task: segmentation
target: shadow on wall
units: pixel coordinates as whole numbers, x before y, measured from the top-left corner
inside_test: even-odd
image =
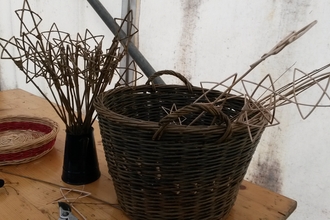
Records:
[[[272,132],[266,135],[264,134],[262,139],[264,139],[263,143],[259,143],[258,148],[258,152],[254,153],[256,154],[250,166],[250,172],[247,174],[246,179],[256,184],[278,193],[281,193],[283,184],[282,173],[281,159],[280,152],[280,147],[281,141],[276,137],[280,137],[281,130],[278,126],[273,128],[269,128]]]
[[[279,161],[276,157],[272,157],[272,154],[267,154],[266,157],[261,160],[259,157],[258,161],[257,166],[255,173],[252,175],[252,179],[251,181],[272,191],[279,193],[281,193],[282,184],[281,171],[281,166]]]
[[[183,74],[190,82],[193,76],[189,72],[189,70],[194,68],[190,68],[195,65],[194,62],[196,54],[192,45],[194,45],[194,38],[196,26],[197,21],[199,17],[199,8],[203,2],[200,0],[181,0],[182,16],[182,21],[181,19],[182,26],[181,35],[179,44],[179,48],[178,61],[175,65],[175,69],[179,72]]]

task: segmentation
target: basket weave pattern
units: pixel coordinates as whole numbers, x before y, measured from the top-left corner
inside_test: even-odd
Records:
[[[225,219],[234,204],[239,188],[260,138],[263,130],[259,128],[251,128],[251,133],[255,138],[256,142],[251,142],[246,126],[228,125],[220,122],[222,118],[217,116],[218,125],[209,125],[216,115],[213,110],[206,107],[208,102],[216,99],[221,93],[212,89],[208,94],[208,100],[204,99],[199,100],[202,107],[193,107],[199,105],[190,105],[206,91],[198,87],[193,87],[188,82],[186,86],[174,85],[143,85],[132,88],[126,87],[116,88],[105,93],[97,98],[95,105],[98,115],[104,149],[110,175],[112,176],[119,203],[127,215],[134,219]],[[178,109],[188,106],[188,111],[184,113],[185,121],[181,124],[173,122],[167,123],[165,129],[162,123],[168,116],[163,107],[170,109],[174,102]],[[223,110],[228,118],[233,117],[241,110],[244,104],[244,99],[238,98],[228,99]],[[207,110],[202,118],[190,126],[186,126],[203,110]],[[230,130],[231,135],[223,140],[220,138]],[[255,121],[256,125],[266,123],[261,119],[264,117],[259,117],[259,121]]]
[[[12,116],[10,117],[0,118],[0,165],[18,164],[32,161],[41,157],[46,154],[53,149],[54,144],[56,140],[56,136],[58,132],[58,124],[50,119],[45,118],[41,118],[26,116]]]

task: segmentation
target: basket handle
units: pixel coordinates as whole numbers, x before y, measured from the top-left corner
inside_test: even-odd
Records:
[[[154,79],[157,77],[164,75],[170,75],[174,76],[178,78],[185,84],[187,88],[190,93],[193,93],[193,85],[181,74],[177,72],[170,70],[161,70],[163,71],[159,71],[150,76],[145,84],[147,85],[151,85],[149,84],[152,83],[153,89],[156,90],[155,87]]]
[[[232,133],[232,129],[231,122],[229,118],[221,109],[221,108],[211,103],[193,103],[193,104],[185,106],[181,108],[176,111],[169,114],[162,118],[159,122],[160,127],[155,133],[153,136],[153,140],[159,140],[163,134],[165,129],[171,122],[175,120],[179,117],[186,115],[190,113],[202,112],[206,112],[210,113],[221,120],[222,121],[226,124],[226,129],[224,133],[218,140],[219,143],[229,137]]]

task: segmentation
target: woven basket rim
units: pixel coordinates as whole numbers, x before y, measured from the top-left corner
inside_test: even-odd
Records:
[[[24,115],[14,115],[16,116],[8,115],[10,116],[6,116],[0,117],[0,125],[1,123],[10,122],[30,122],[38,124],[42,124],[50,128],[52,130],[41,137],[36,138],[26,142],[20,143],[14,146],[9,146],[5,149],[4,150],[5,146],[0,146],[0,154],[14,153],[30,149],[37,148],[55,139],[59,131],[59,127],[58,123],[48,118],[44,117],[40,117]]]
[[[107,108],[104,103],[104,100],[108,97],[114,94],[123,93],[128,91],[132,91],[134,93],[141,92],[145,92],[145,88],[151,91],[157,91],[157,88],[170,88],[187,89],[186,85],[180,85],[172,84],[170,85],[140,85],[132,87],[128,86],[124,86],[115,88],[104,92],[97,97],[94,102],[94,105],[99,115],[102,114],[102,116],[107,118],[111,118],[119,122],[123,122],[131,121],[130,126],[134,127],[137,126],[143,126],[151,130],[156,130],[160,128],[159,122],[142,120],[120,114]],[[169,132],[174,129],[174,130],[179,129],[184,127],[184,130],[181,130],[182,133],[189,132],[190,133],[197,129],[201,130],[210,130],[222,128],[227,127],[224,125],[194,125],[186,126],[188,125],[169,124],[166,129]],[[207,89],[196,86],[193,86],[192,89],[201,91]],[[231,124],[232,128],[236,128],[241,127],[237,122]],[[236,98],[242,99],[244,98],[236,96]],[[220,90],[216,92],[221,92]],[[259,123],[262,124],[262,122]]]
[[[134,124],[138,126],[139,125],[144,125],[148,124],[148,128],[157,130],[159,127],[159,122],[142,120],[120,114],[107,108],[104,104],[103,100],[107,97],[112,95],[113,94],[118,93],[118,91],[126,92],[127,91],[131,91],[135,92],[146,88],[150,89],[154,88],[150,85],[137,85],[139,86],[132,87],[128,86],[122,87],[118,87],[107,91],[99,95],[95,100],[94,104],[96,108],[99,112],[101,111],[104,113],[103,116],[110,116],[115,119],[119,121],[125,122],[129,120]],[[173,85],[155,85],[156,88],[167,87],[175,87],[175,88],[179,87],[186,88],[186,86],[182,85],[175,85],[171,84]],[[172,127],[176,127],[180,126],[183,127],[187,127],[184,125],[170,125],[172,124],[168,125],[168,130]],[[200,125],[201,128],[206,127],[205,125]],[[195,125],[191,127],[195,127],[197,125]],[[200,88],[198,87],[192,87],[195,88]]]

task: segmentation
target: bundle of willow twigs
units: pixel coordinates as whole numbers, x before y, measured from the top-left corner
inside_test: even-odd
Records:
[[[300,116],[304,119],[308,117],[317,107],[330,107],[330,104],[322,104],[323,97],[330,100],[330,97],[327,92],[330,82],[330,72],[324,72],[330,65],[328,64],[309,73],[305,73],[298,69],[294,69],[293,77],[293,81],[277,89],[276,83],[286,72],[274,81],[269,73],[258,83],[245,79],[260,63],[269,57],[278,53],[291,43],[303,35],[318,22],[314,21],[300,30],[290,34],[272,48],[269,52],[265,54],[257,61],[252,64],[249,69],[242,76],[238,77],[238,74],[234,74],[223,81],[219,82],[200,82],[203,89],[203,83],[210,83],[215,85],[210,89],[205,89],[203,94],[195,100],[193,104],[204,105],[207,109],[211,105],[217,108],[218,113],[220,112],[223,116],[223,122],[226,126],[248,128],[251,140],[255,140],[251,133],[250,128],[258,126],[261,132],[266,127],[276,125],[280,123],[275,117],[275,110],[279,107],[289,104],[294,104],[298,109]],[[235,99],[239,97],[245,99],[245,104],[239,113],[227,119],[225,114],[226,108],[226,102],[230,99]],[[302,94],[314,86],[318,87],[321,92],[319,99],[313,104],[299,102],[297,96]],[[187,114],[195,108],[194,106],[186,106],[175,111],[173,111],[161,120],[159,124],[167,124]],[[212,93],[219,86],[226,88],[216,99],[208,98],[208,93]],[[205,115],[205,111],[203,111],[194,119],[186,126],[191,126]],[[312,109],[305,115],[302,113],[301,106],[307,106]],[[247,91],[246,84],[250,84],[255,86],[252,92]],[[243,86],[245,93],[239,92],[238,86],[240,84]],[[209,125],[220,125],[214,119]],[[255,97],[259,91],[263,91],[260,97]],[[297,72],[302,73],[302,77],[297,78]],[[200,103],[201,99],[209,101],[206,103]],[[262,125],[255,122],[265,121]],[[320,83],[326,81],[325,87]]]
[[[132,30],[132,33],[127,33],[127,38],[121,40],[118,34],[114,38],[110,47],[104,53],[102,47],[103,35],[94,36],[88,29],[83,36],[78,33],[74,40],[68,33],[59,30],[55,23],[51,26],[50,30],[41,32],[38,27],[42,19],[38,14],[32,11],[27,0],[25,0],[22,9],[15,11],[20,21],[20,38],[13,37],[8,40],[0,38],[0,45],[2,48],[1,59],[11,59],[16,65],[26,76],[27,83],[32,83],[53,107],[66,126],[67,131],[73,133],[77,134],[85,132],[91,127],[96,117],[94,111],[93,101],[98,94],[102,93],[111,82],[114,76],[117,72],[118,65],[121,59],[125,56],[127,49],[127,44],[120,48],[120,43],[129,42],[130,38],[136,33],[136,29],[132,23],[132,16],[131,12],[121,21],[120,30],[124,24],[128,26],[127,30]],[[48,98],[45,91],[41,90],[36,81],[39,77],[43,78],[50,89],[53,100]],[[33,22],[33,26],[30,30],[23,20],[29,16]],[[12,46],[19,53],[17,55],[12,54]],[[123,79],[120,75],[119,79],[122,83]]]

